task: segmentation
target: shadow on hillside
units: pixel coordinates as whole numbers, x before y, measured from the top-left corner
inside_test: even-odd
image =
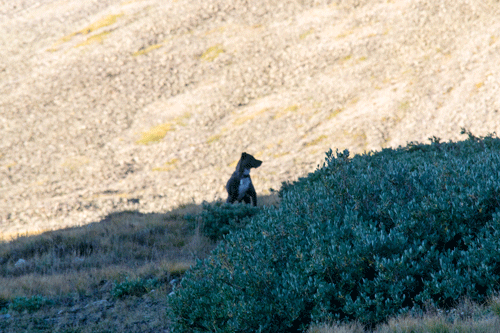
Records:
[[[143,213],[136,210],[130,210],[116,211],[109,214],[99,221],[93,222],[82,226],[65,228],[42,232],[44,233],[33,235],[22,235],[12,240],[3,242],[3,244],[44,237],[56,237],[73,236],[88,233],[107,233],[115,231],[117,234],[128,232],[136,232],[140,231],[141,227],[148,228],[162,224],[168,224],[168,228],[180,233],[186,229],[184,218],[187,215],[196,215],[202,212],[203,208],[203,204],[189,203],[180,205],[165,213]],[[269,206],[278,206],[280,201],[277,194],[258,196],[258,207]],[[212,205],[220,201],[207,202]]]
[[[203,204],[192,203],[179,206],[166,213],[143,213],[136,210],[127,210],[110,213],[99,221],[82,226],[49,231],[40,234],[21,236],[10,241],[0,242],[0,283],[9,287],[0,292],[0,297],[9,298],[20,295],[32,295],[43,294],[48,290],[56,290],[61,294],[72,292],[79,289],[94,292],[102,281],[123,280],[124,276],[133,278],[138,277],[151,276],[168,281],[184,272],[199,259],[205,258],[217,244],[200,232],[199,227],[192,224],[186,215],[197,215],[203,211]],[[259,197],[259,206],[276,206],[280,203],[277,194]],[[211,206],[218,202],[211,202]]]

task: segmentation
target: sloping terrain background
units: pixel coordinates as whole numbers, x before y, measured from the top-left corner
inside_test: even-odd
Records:
[[[259,196],[317,168],[329,148],[349,149],[353,153],[398,146],[435,136],[445,140],[459,140],[461,126],[480,136],[500,129],[500,2],[496,0],[355,0],[333,1],[214,0],[142,1],[18,0],[0,2],[0,233],[5,236],[95,222],[110,212],[131,209],[146,212],[163,212],[182,203],[226,198],[224,186],[243,150],[264,161],[251,175]]]

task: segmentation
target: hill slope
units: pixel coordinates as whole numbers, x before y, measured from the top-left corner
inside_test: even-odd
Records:
[[[400,1],[347,0],[343,1],[219,1],[123,1],[29,1],[3,2],[0,6],[0,231],[4,237],[21,232],[54,229],[96,221],[109,212],[130,209],[161,212],[184,202],[218,199],[225,196],[224,186],[241,151],[248,151],[264,161],[253,177],[258,194],[315,169],[327,148],[348,148],[353,152],[391,147],[432,136],[457,140],[462,126],[481,136],[499,128],[500,4],[496,0],[478,1]]]

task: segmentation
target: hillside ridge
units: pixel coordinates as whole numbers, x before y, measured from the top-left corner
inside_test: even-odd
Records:
[[[0,233],[4,237],[90,223],[116,211],[164,212],[183,203],[226,198],[224,187],[241,152],[245,150],[264,162],[252,176],[258,195],[268,194],[270,189],[314,170],[329,148],[348,149],[354,153],[397,146],[435,136],[445,140],[458,140],[461,126],[480,136],[498,130],[500,122],[500,41],[499,1],[404,0],[288,1],[202,1],[183,0],[167,2],[157,0],[127,1],[28,0],[0,3]]]

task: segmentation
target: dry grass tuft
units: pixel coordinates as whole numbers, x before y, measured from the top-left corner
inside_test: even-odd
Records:
[[[337,109],[333,111],[328,115],[327,119],[331,119],[335,117],[339,114],[345,109],[343,108],[337,108]]]
[[[218,44],[208,48],[200,57],[203,60],[210,62],[216,59],[221,53],[225,52],[225,50],[223,49],[221,44]]]
[[[216,134],[211,136],[207,139],[207,144],[209,144],[219,141],[222,135],[220,134]]]
[[[56,42],[54,43],[52,47],[47,49],[47,51],[52,52],[58,51],[56,47],[60,45],[70,41],[74,36],[79,35],[87,35],[95,31],[113,24],[116,23],[117,19],[123,16],[125,13],[121,13],[117,14],[108,15],[98,20],[86,27],[78,31],[72,33],[61,38]],[[106,31],[95,35],[88,38],[83,42],[80,43],[75,46],[76,47],[82,46],[97,42],[102,42],[106,35],[110,34],[110,31]]]
[[[159,48],[163,46],[163,44],[156,44],[143,48],[133,53],[132,55],[135,56],[143,55],[150,52],[151,51]]]
[[[309,142],[305,143],[305,146],[308,147],[316,145],[321,142],[328,137],[325,135],[320,135],[319,137]]]
[[[141,133],[141,139],[137,140],[135,144],[142,144],[144,145],[152,143],[157,142],[163,139],[168,132],[168,131],[172,130],[172,125],[169,123],[165,123],[156,126],[152,128],[145,132]]]
[[[108,15],[100,19],[81,30],[76,33],[85,34],[89,34],[93,32],[104,27],[110,26],[116,22],[118,18],[124,15],[124,13],[122,13],[118,14]]]
[[[89,37],[84,41],[76,45],[75,48],[79,47],[84,46],[95,43],[102,43],[107,35],[111,33],[109,31],[105,31],[100,33]]]
[[[156,276],[169,272],[179,274],[194,263],[194,258],[203,257],[211,248],[196,231],[190,231],[182,217],[174,212],[168,214],[145,214],[125,211],[111,214],[103,221],[78,228],[73,228],[43,233],[36,236],[20,237],[10,242],[0,243],[0,284],[8,287],[0,289],[0,297],[9,298],[41,294],[52,296],[58,296],[75,291],[92,292],[96,284],[126,276],[134,277],[152,275]]]
[[[274,115],[273,119],[278,119],[289,113],[291,113],[296,112],[299,108],[299,106],[297,105],[291,105],[278,112]]]
[[[156,167],[151,170],[153,171],[169,171],[175,169],[177,164],[179,160],[176,158],[173,159],[164,163],[164,166],[160,167]]]
[[[314,33],[315,29],[314,31],[314,28],[312,28],[307,31],[299,35],[299,39],[302,40],[304,39],[309,35],[313,33]]]
[[[237,119],[232,123],[237,126],[244,124],[244,123],[253,119],[265,113],[271,109],[268,108],[264,108],[256,112],[252,113],[248,115],[243,116]]]
[[[16,320],[0,320],[0,332],[41,331],[70,331],[87,332],[106,331],[155,332],[164,330],[168,325],[166,314],[168,294],[172,292],[178,278],[198,260],[204,258],[215,246],[197,230],[193,230],[184,219],[185,214],[199,214],[202,208],[198,205],[187,203],[165,214],[145,214],[134,211],[125,211],[111,214],[99,222],[80,227],[48,232],[33,236],[21,236],[10,242],[0,242],[0,312]]]

